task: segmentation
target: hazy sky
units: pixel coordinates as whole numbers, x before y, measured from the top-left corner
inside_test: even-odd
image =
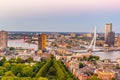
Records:
[[[118,32],[120,32],[120,0],[0,0],[0,30],[17,31],[57,31],[62,32],[60,31],[75,32],[92,32],[95,25],[97,26],[97,31],[102,32],[104,32],[104,25],[107,23],[112,23],[113,25],[113,31]]]

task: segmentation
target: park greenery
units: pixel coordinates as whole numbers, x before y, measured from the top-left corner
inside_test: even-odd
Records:
[[[43,60],[39,62],[34,62],[32,58],[30,57],[25,61],[24,61],[20,58],[15,59],[11,59],[7,61],[5,57],[3,57],[0,61],[0,80],[76,80],[73,75],[72,75],[61,61],[57,61],[52,55],[51,58],[44,60]],[[30,62],[34,63],[31,66]]]
[[[101,58],[99,56],[95,56],[91,55],[91,56],[87,58],[85,55],[82,60],[85,61],[97,61]]]

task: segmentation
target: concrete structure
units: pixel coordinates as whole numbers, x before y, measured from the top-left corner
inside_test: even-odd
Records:
[[[38,50],[45,50],[46,48],[46,34],[40,34],[38,37]]]
[[[76,59],[74,59],[70,61],[67,66],[68,68],[71,72],[75,69],[79,69],[79,61]]]
[[[71,33],[70,36],[72,37],[76,37],[76,34],[75,33]]]
[[[115,33],[113,32],[109,32],[108,35],[107,42],[105,42],[109,45],[107,46],[114,46],[115,40]]]
[[[86,37],[93,37],[93,34],[92,33],[88,33],[87,32]]]
[[[108,44],[108,46],[114,46],[115,37],[115,33],[113,32],[112,31],[112,23],[109,23],[105,25],[105,44]]]
[[[117,58],[117,63],[120,64],[120,58]]]
[[[115,78],[115,73],[113,72],[106,72],[98,71],[98,78],[102,80],[112,80],[112,78]]]
[[[0,49],[3,50],[7,48],[8,38],[8,32],[4,31],[0,31]]]
[[[117,44],[119,48],[120,46],[120,35],[117,40]]]
[[[112,32],[112,23],[109,23],[105,25],[105,42],[107,39],[109,31],[110,32]]]

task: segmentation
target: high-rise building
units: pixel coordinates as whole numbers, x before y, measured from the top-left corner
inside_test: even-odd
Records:
[[[46,34],[40,34],[38,37],[38,50],[45,50],[46,48]]]
[[[105,25],[105,43],[109,45],[107,46],[114,46],[115,38],[115,34],[116,33],[112,32],[112,23],[109,23]]]
[[[114,46],[115,40],[115,33],[113,32],[109,32],[108,35],[107,42],[108,46]]]
[[[118,36],[117,40],[117,44],[119,48],[120,46],[120,36]]]
[[[107,40],[109,32],[112,32],[112,23],[109,23],[105,25],[105,43]]]
[[[7,48],[8,38],[8,32],[4,31],[0,31],[0,49],[3,50]]]

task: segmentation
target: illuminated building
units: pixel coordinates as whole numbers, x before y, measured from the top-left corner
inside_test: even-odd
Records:
[[[38,50],[45,50],[46,48],[46,34],[40,34],[38,37]]]
[[[120,35],[117,40],[118,47],[120,47]]]
[[[7,48],[8,38],[8,32],[4,31],[0,31],[0,49],[2,50]]]

